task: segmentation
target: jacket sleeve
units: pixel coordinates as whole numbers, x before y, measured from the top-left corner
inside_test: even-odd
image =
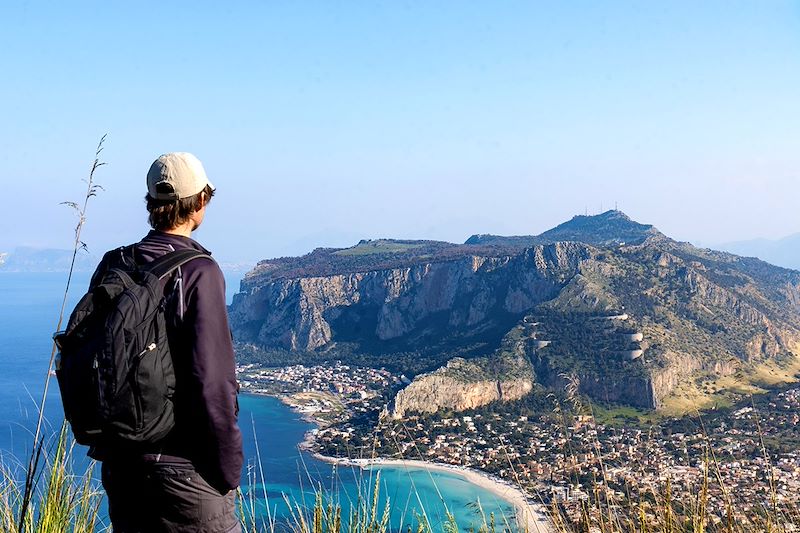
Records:
[[[108,270],[112,254],[116,251],[112,250],[105,253],[102,258],[95,270],[90,279],[89,288],[90,290],[96,286],[100,281],[102,275]]]
[[[235,372],[235,359],[225,300],[225,282],[221,271],[215,262],[204,260],[204,265],[197,269],[187,294],[187,314],[184,319],[187,329],[193,333],[192,360],[193,409],[197,409],[197,420],[206,427],[200,430],[208,440],[205,444],[209,455],[206,459],[209,470],[207,481],[223,493],[239,486],[243,463],[242,436],[237,422],[238,412],[238,385]]]

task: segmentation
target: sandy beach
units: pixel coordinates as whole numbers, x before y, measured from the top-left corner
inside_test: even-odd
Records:
[[[553,533],[554,529],[548,516],[547,508],[541,503],[531,501],[523,491],[506,481],[477,470],[453,465],[416,460],[407,460],[380,458],[368,459],[349,459],[326,456],[314,451],[315,445],[314,431],[310,431],[305,434],[303,441],[298,444],[298,448],[325,462],[338,465],[359,467],[364,469],[386,467],[434,471],[442,471],[457,475],[471,483],[495,494],[500,498],[509,502],[515,507],[517,523],[520,532],[535,533]],[[296,406],[287,397],[280,395],[271,395],[278,398],[285,404],[297,412]],[[319,426],[321,422],[310,415],[303,415],[303,419]]]
[[[469,482],[493,493],[512,504],[516,511],[519,530],[531,533],[550,533],[554,531],[547,516],[547,509],[540,503],[531,502],[523,491],[502,480],[493,477],[488,474],[472,469],[439,463],[435,463],[418,460],[377,459],[343,459],[314,454],[316,458],[331,463],[350,466],[357,466],[365,469],[385,467],[401,468],[432,471],[436,470],[443,471],[457,475],[465,479]]]

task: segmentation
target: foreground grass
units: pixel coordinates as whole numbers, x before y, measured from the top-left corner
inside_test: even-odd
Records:
[[[5,533],[62,533],[66,532],[87,533],[98,531],[98,519],[102,495],[92,478],[93,464],[84,472],[75,475],[72,468],[73,444],[67,433],[66,423],[49,446],[42,439],[35,452],[44,463],[37,476],[30,479],[19,480],[18,472],[6,464],[0,464],[0,530]]]
[[[30,482],[12,468],[0,464],[0,532],[7,533],[94,533],[113,531],[99,516],[104,495],[98,481],[93,478],[94,461],[82,472],[73,472],[73,457],[74,443],[69,437],[66,422],[51,445],[37,450],[44,465],[40,475]],[[345,513],[330,491],[316,488],[312,504],[285,499],[290,515],[280,520],[255,511],[260,507],[253,492],[238,492],[238,512],[244,533],[388,533],[392,508],[389,501],[380,507],[381,477],[378,471],[368,484],[363,485]],[[415,517],[403,530],[412,533],[455,533],[460,531],[452,515],[448,513],[448,520],[441,528],[433,529],[428,523],[423,513]],[[492,533],[503,531],[495,526],[493,516],[489,516],[474,532]],[[24,497],[26,493],[31,495],[23,510]]]
[[[557,504],[550,504],[549,511],[553,533],[786,533],[800,531],[800,511],[795,507],[778,501],[773,491],[764,503],[743,502],[725,486],[713,448],[709,445],[703,452],[703,465],[693,485],[678,487],[667,478],[657,486],[637,487],[622,495],[611,489],[600,474],[586,490],[586,498],[568,512]],[[73,445],[65,424],[49,445],[38,450],[44,467],[31,486],[7,465],[0,465],[0,531],[7,533],[88,533],[112,531],[101,519],[102,492],[92,473],[95,465],[91,464],[83,471],[73,472]],[[381,503],[381,478],[379,470],[364,480],[354,498],[346,507],[340,504],[334,490],[317,487],[311,501],[285,501],[290,513],[280,519],[263,513],[264,506],[255,491],[239,492],[238,507],[244,533],[389,533],[393,502]],[[444,524],[431,528],[423,508],[400,530],[411,533],[455,533],[462,531],[493,533],[517,530],[509,517],[482,516],[482,523],[469,529],[461,529],[450,512]],[[22,514],[23,495],[32,494],[29,503]],[[262,471],[257,473],[263,485],[264,475]]]

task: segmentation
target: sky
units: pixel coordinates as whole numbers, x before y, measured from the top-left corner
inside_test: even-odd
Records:
[[[303,253],[319,246],[349,246],[364,238],[438,239],[461,243],[474,233],[538,234],[574,216],[618,207],[639,222],[650,223],[674,238],[707,244],[756,238],[778,238],[800,230],[800,1],[732,1],[440,1],[78,2],[6,1],[0,3],[0,178],[4,199],[0,230],[0,252],[19,245],[70,248],[75,215],[59,202],[81,200],[97,140],[108,134],[96,180],[105,189],[89,203],[83,239],[93,253],[138,240],[148,229],[143,199],[147,168],[161,152],[190,151],[199,157],[218,190],[195,237],[223,261],[249,261]]]

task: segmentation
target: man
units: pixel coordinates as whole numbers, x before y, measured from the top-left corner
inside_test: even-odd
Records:
[[[176,425],[164,440],[135,451],[98,447],[89,454],[102,461],[102,482],[108,496],[109,513],[115,533],[150,533],[166,532],[228,533],[241,531],[234,510],[234,490],[239,484],[243,459],[241,434],[237,424],[238,406],[234,355],[226,308],[224,278],[218,265],[210,258],[198,257],[185,264],[165,280],[167,334],[175,371],[174,413]],[[208,204],[215,191],[198,159],[188,152],[162,154],[152,165],[147,175],[147,208],[152,231],[133,248],[136,264],[145,264],[173,250],[192,248],[208,254],[207,250],[189,236],[203,221]],[[119,259],[119,250],[106,253],[91,282]]]

